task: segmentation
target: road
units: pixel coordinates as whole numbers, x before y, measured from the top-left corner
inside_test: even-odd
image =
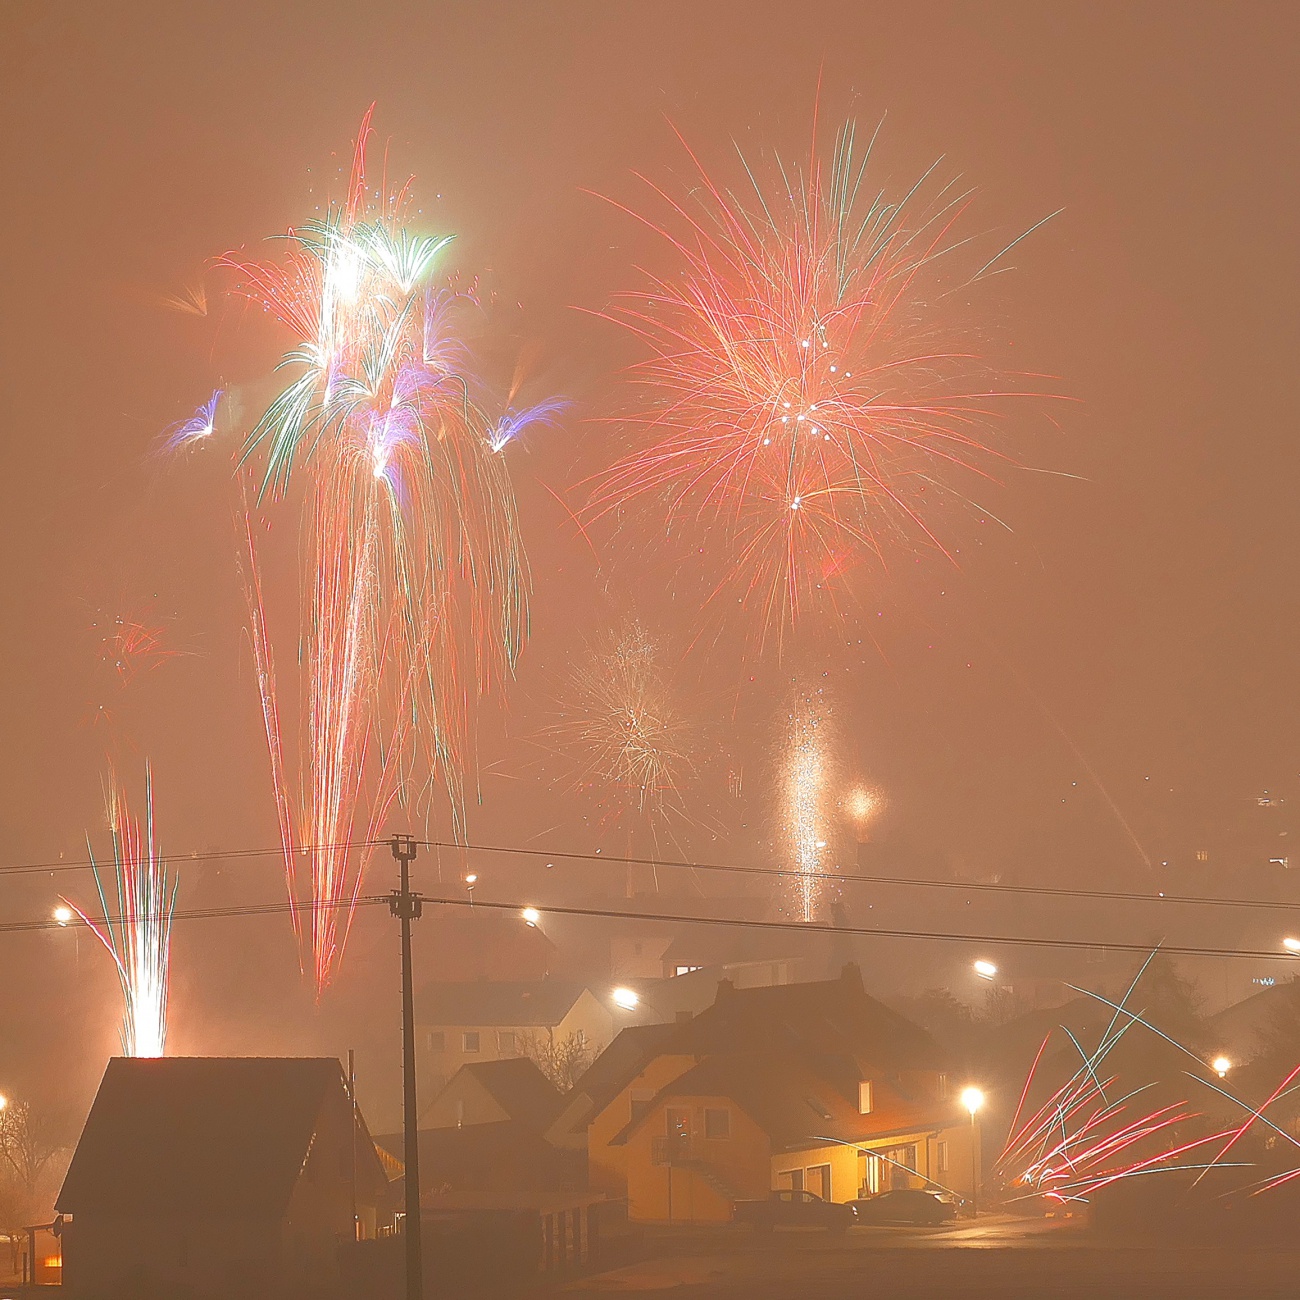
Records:
[[[782,1231],[766,1236],[735,1229],[658,1235],[646,1244],[661,1253],[636,1263],[546,1289],[547,1298],[581,1300],[619,1296],[646,1300],[669,1295],[687,1300],[806,1300],[850,1300],[869,1294],[889,1300],[980,1297],[1133,1300],[1300,1296],[1300,1249],[1266,1250],[1159,1244],[1118,1244],[1095,1239],[1081,1225],[992,1217],[936,1229],[854,1228],[838,1239],[818,1232]]]

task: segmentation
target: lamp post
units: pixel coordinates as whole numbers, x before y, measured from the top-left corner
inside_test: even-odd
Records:
[[[968,1110],[970,1118],[971,1171],[972,1175],[972,1218],[976,1217],[978,1212],[978,1162],[977,1133],[975,1118],[977,1111],[982,1107],[984,1100],[984,1093],[976,1087],[967,1087],[961,1094],[961,1102]]]

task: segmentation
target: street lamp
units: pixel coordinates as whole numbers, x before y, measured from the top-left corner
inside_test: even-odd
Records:
[[[1232,1063],[1230,1059],[1225,1056],[1220,1055],[1211,1062],[1212,1067],[1220,1079],[1225,1078],[1228,1072],[1232,1067]]]
[[[530,906],[523,909],[521,915],[526,924],[531,927],[537,927],[540,921],[541,917],[540,911],[536,908]]]
[[[0,1111],[4,1111],[8,1105],[8,1098],[2,1094],[0,1094]]]
[[[964,1089],[961,1094],[961,1102],[968,1109],[970,1117],[971,1170],[972,1174],[972,1217],[976,1217],[978,1212],[978,1173],[977,1150],[977,1132],[974,1117],[985,1101],[984,1093],[978,1088],[972,1086]]]
[[[623,1010],[632,1011],[636,1010],[640,1004],[640,998],[635,990],[625,987],[618,987],[613,990],[611,996],[614,1003]]]
[[[991,980],[998,974],[998,967],[993,963],[982,959],[978,959],[973,964],[973,968],[976,974],[982,978],[987,980]]]
[[[1300,939],[1292,937],[1287,937],[1282,940],[1282,946],[1292,953],[1300,953]]]
[[[66,905],[60,905],[55,907],[52,914],[55,921],[61,928],[67,925],[73,920],[73,912],[71,908]]]

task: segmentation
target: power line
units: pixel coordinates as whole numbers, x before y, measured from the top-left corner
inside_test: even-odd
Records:
[[[134,865],[146,861],[144,857],[115,859],[107,855],[97,862],[92,858],[9,864],[0,864],[0,876],[91,870],[113,866],[118,861]],[[285,853],[283,846],[226,850],[196,851],[180,855],[160,854],[160,859],[170,868],[179,868],[188,863],[244,859],[266,856],[284,857]],[[330,844],[312,844],[296,846],[290,851],[292,856],[304,855],[320,851],[356,848],[372,848],[388,843],[388,841],[353,840]]]
[[[1154,946],[1167,955],[1275,960],[1287,955],[1277,951],[1115,941],[1063,939],[1018,935],[995,935],[837,925],[790,920],[760,920],[681,913],[654,913],[612,908],[543,905],[538,909],[545,915],[655,923],[683,924],[797,933],[964,943],[991,946],[1043,947],[1070,950],[1102,950],[1148,954]],[[343,909],[349,902],[285,902],[240,905],[199,909],[178,909],[171,914],[174,921],[247,917]],[[525,905],[518,902],[423,895],[425,904],[520,913]],[[0,923],[0,934],[70,928],[88,928],[88,923],[78,918],[63,922],[48,919]],[[362,895],[355,900],[356,907],[388,905],[390,895]],[[127,919],[116,916],[105,919],[115,924]]]
[[[876,885],[945,889],[969,892],[990,892],[1066,898],[1270,909],[1289,908],[1300,909],[1300,902],[1215,897],[1200,895],[1146,894],[1126,891],[1081,889],[1044,886],[854,875],[820,871],[806,872],[791,868],[776,868],[600,854],[448,842],[426,841],[421,846],[431,848],[584,861],[601,864],[639,865],[662,868],[763,877],[815,879],[837,884]]]

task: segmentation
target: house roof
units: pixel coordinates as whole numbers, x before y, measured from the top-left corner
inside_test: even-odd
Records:
[[[463,1127],[421,1130],[418,1134],[423,1205],[436,1205],[446,1198],[474,1194],[503,1206],[512,1204],[519,1195],[581,1186],[584,1171],[582,1159],[570,1152],[558,1151],[527,1126],[512,1120]],[[400,1157],[404,1145],[401,1133],[376,1138],[380,1147]]]
[[[543,1129],[556,1115],[562,1103],[562,1095],[546,1077],[532,1060],[521,1057],[467,1064],[461,1067],[445,1087],[452,1088],[463,1075],[476,1081],[510,1117],[536,1131]]]
[[[699,1057],[722,1052],[775,1051],[798,1053],[813,1058],[852,1057],[878,1070],[943,1070],[944,1054],[926,1031],[865,992],[857,966],[850,963],[836,980],[736,989],[727,981],[720,982],[714,1003],[687,1022],[676,1027],[669,1050]]]
[[[345,1093],[338,1060],[323,1058],[115,1058],[108,1065],[55,1205],[60,1213],[110,1211],[115,1215],[257,1215],[283,1212],[306,1158],[323,1104],[332,1088]]]
[[[587,988],[581,983],[546,980],[518,982],[483,981],[435,982],[424,985],[416,997],[416,1023],[428,1026],[516,1026],[553,1027],[560,1022]]]

